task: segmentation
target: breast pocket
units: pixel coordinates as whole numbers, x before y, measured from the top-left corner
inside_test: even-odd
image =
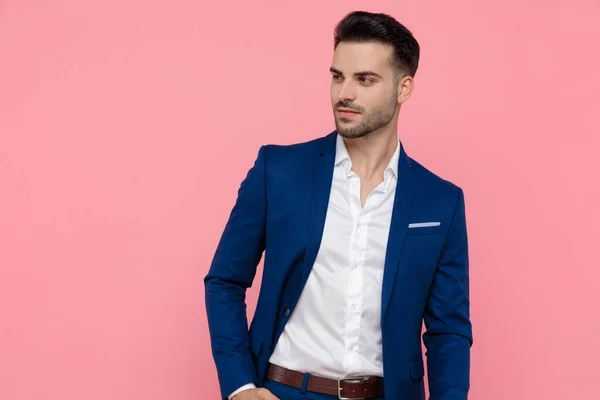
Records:
[[[423,226],[409,227],[408,230],[407,235],[433,234],[442,232],[442,227],[443,226],[440,225],[436,226]]]

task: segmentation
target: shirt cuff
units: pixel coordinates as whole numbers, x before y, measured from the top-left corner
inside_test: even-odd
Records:
[[[230,400],[237,394],[245,390],[251,389],[255,389],[256,387],[252,382],[241,387],[228,396],[228,399]]]

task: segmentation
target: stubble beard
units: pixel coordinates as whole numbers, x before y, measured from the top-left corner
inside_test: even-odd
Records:
[[[354,139],[364,137],[375,131],[388,125],[394,117],[396,110],[398,106],[397,101],[397,93],[395,93],[388,105],[376,108],[369,112],[361,114],[363,120],[359,125],[353,126],[345,126],[344,122],[350,122],[352,119],[340,118],[334,113],[336,130],[339,135],[345,138]]]

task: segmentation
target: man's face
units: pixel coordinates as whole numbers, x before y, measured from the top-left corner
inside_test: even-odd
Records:
[[[376,130],[386,126],[390,123],[396,114],[398,106],[398,81],[390,62],[394,49],[390,46],[378,43],[352,43],[340,42],[334,52],[331,70],[332,76],[330,92],[337,132],[342,136],[348,138],[356,138],[363,137]]]

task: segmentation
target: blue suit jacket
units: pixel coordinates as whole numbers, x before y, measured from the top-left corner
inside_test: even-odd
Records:
[[[223,233],[205,281],[206,307],[213,353],[223,399],[246,383],[253,382],[259,387],[263,384],[269,359],[283,329],[293,312],[314,263],[322,237],[334,167],[336,131],[328,135],[306,143],[284,146],[269,145],[261,147],[255,163],[240,186],[237,199]],[[384,267],[381,320],[385,398],[393,400],[421,400],[425,398],[421,329],[424,320],[426,328],[423,338],[426,349],[430,396],[430,400],[466,400],[470,385],[470,350],[472,339],[470,316],[467,236],[463,190],[453,184],[440,178],[409,157],[401,144],[398,181]],[[264,250],[265,254],[263,276],[256,310],[249,328],[246,314],[245,291],[251,285]],[[409,223],[441,222],[440,226],[408,229]]]

